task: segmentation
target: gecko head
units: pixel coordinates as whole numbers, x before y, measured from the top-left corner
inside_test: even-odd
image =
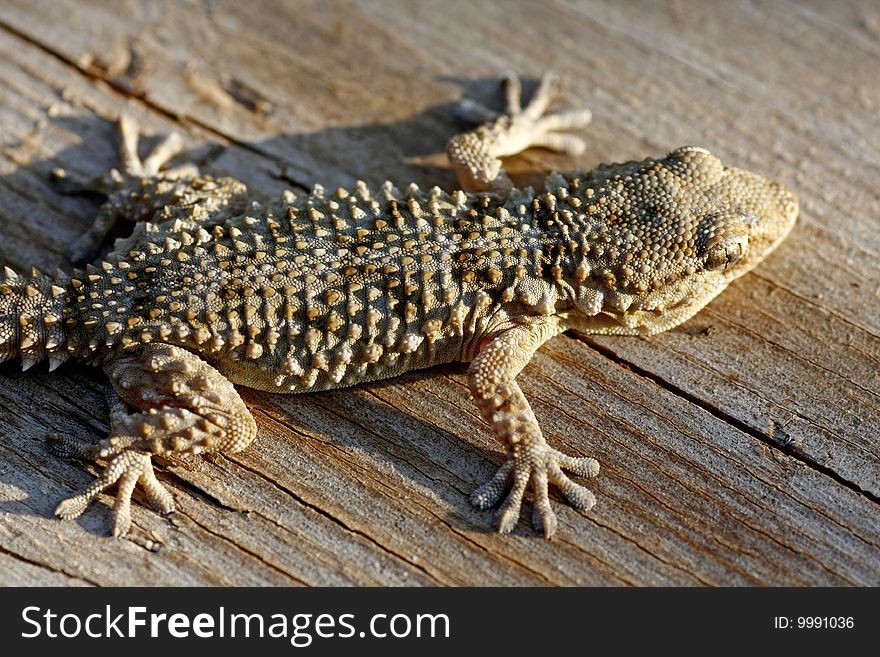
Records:
[[[606,167],[591,174],[594,199],[587,207],[600,207],[590,224],[590,238],[598,237],[599,249],[594,246],[596,240],[584,239],[585,250],[602,257],[587,258],[589,277],[580,288],[578,304],[587,328],[609,333],[651,334],[666,330],[688,319],[724,289],[732,281],[753,268],[778,246],[795,223],[798,211],[797,197],[780,183],[750,172],[725,166],[703,148],[687,147],[671,152],[666,158]],[[602,207],[594,201],[603,196]]]
[[[798,201],[796,196],[781,183],[745,170],[722,166],[721,161],[703,148],[687,147],[672,152],[666,159],[679,165],[683,174],[693,189],[693,198],[689,205],[686,199],[680,199],[679,209],[692,217],[685,230],[694,247],[685,270],[686,275],[692,268],[707,279],[715,278],[722,287],[753,268],[777,248],[793,227],[798,214]]]

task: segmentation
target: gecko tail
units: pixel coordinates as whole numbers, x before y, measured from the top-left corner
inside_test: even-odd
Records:
[[[0,287],[0,363],[20,356],[23,370],[27,370],[35,364],[49,358],[50,372],[68,359],[67,342],[63,320],[63,314],[67,293],[68,277],[60,271],[53,277],[42,273],[34,267],[29,277],[19,275],[7,266]]]

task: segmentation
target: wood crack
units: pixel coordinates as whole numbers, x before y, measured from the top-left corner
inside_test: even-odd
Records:
[[[22,562],[49,572],[63,575],[71,579],[87,583],[92,586],[101,586],[101,582],[90,579],[80,575],[75,575],[65,570],[57,568],[35,560],[27,558],[9,550],[0,545],[0,554],[3,554],[17,561]]]
[[[645,378],[649,379],[666,390],[699,407],[714,416],[764,444],[771,449],[777,450],[832,479],[843,486],[876,504],[880,504],[880,497],[846,479],[830,468],[821,464],[793,447],[780,444],[771,437],[708,402],[666,380],[661,376],[623,358],[611,350],[583,336],[577,335],[571,337],[580,341],[613,362]]]

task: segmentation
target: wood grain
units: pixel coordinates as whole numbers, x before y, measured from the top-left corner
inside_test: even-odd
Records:
[[[470,509],[466,495],[500,463],[501,455],[468,397],[463,366],[439,368],[353,389],[302,396],[279,396],[241,390],[261,429],[256,443],[238,455],[156,461],[180,508],[170,519],[135,506],[133,540],[107,539],[108,508],[97,504],[75,523],[51,518],[57,500],[88,483],[96,469],[52,457],[42,439],[52,429],[98,440],[107,430],[100,372],[76,365],[18,373],[17,362],[0,365],[0,585],[880,585],[880,230],[880,132],[876,119],[880,106],[880,9],[872,2],[502,2],[383,2],[139,3],[9,0],[0,13],[0,265],[66,269],[65,250],[96,212],[94,199],[60,196],[48,180],[57,166],[90,176],[116,164],[114,120],[124,111],[134,114],[153,136],[179,130],[192,159],[208,172],[241,177],[257,197],[270,198],[286,187],[393,181],[452,187],[454,179],[439,153],[459,127],[448,110],[462,94],[498,102],[497,77],[508,69],[533,78],[550,68],[566,80],[565,103],[593,109],[588,151],[576,162],[535,150],[509,163],[519,182],[539,184],[544,171],[656,155],[688,143],[706,146],[725,161],[780,178],[798,193],[803,211],[794,232],[775,254],[680,329],[648,339],[562,335],[542,349],[520,378],[551,444],[573,454],[598,457],[603,471],[591,484],[600,504],[585,514],[556,503],[561,529],[550,543],[533,536],[525,519],[508,538],[489,532],[491,515]]]

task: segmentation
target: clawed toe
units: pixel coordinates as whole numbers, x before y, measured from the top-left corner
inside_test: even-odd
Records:
[[[561,79],[555,74],[547,72],[542,77],[537,88],[532,97],[529,103],[524,109],[522,113],[532,121],[536,121],[544,114],[546,110],[559,94],[561,90]]]
[[[586,148],[585,142],[580,138],[570,135],[551,133],[545,133],[534,136],[530,142],[530,147],[536,147],[545,148],[552,151],[564,153],[569,156],[577,156],[583,153]]]
[[[475,490],[471,495],[469,499],[472,505],[481,510],[485,510],[494,506],[500,501],[503,494],[508,487],[512,476],[515,464],[514,459],[508,459],[496,472],[493,477]]]
[[[503,81],[505,96],[505,110],[507,114],[513,116],[518,114],[522,111],[521,102],[521,82],[517,75],[512,74],[508,74]]]
[[[589,478],[595,477],[599,474],[600,468],[599,462],[595,459],[590,457],[574,457],[570,456],[553,449],[555,464],[562,469],[578,476]]]
[[[46,435],[46,441],[50,450],[57,456],[64,458],[86,458],[94,447],[94,444],[77,437],[52,431]]]
[[[59,194],[71,196],[82,195],[108,195],[113,189],[113,180],[111,174],[89,178],[82,177],[63,168],[55,168],[51,173],[51,182],[53,187]]]

